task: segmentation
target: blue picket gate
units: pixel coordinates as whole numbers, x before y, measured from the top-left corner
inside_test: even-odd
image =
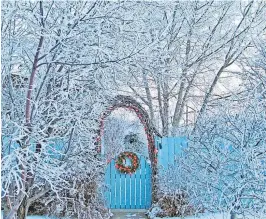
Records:
[[[116,169],[115,164],[115,159],[112,159],[110,163],[108,164],[105,176],[105,182],[107,186],[107,190],[105,193],[105,198],[106,202],[108,208],[113,209],[146,209],[150,208],[151,204],[151,167],[149,163],[147,163],[146,157],[140,155],[138,156],[140,165],[138,169],[132,174],[125,174]]]

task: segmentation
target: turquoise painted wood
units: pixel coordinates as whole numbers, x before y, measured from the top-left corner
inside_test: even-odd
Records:
[[[135,172],[136,176],[135,183],[136,181],[136,189],[135,194],[136,192],[135,200],[136,198],[136,203],[135,207],[136,209],[140,209],[141,205],[140,204],[140,196],[141,198],[140,191],[141,186],[140,183],[140,170],[139,170]]]
[[[110,168],[111,175],[110,178],[111,192],[110,196],[111,194],[111,197],[116,197],[116,186],[115,188],[116,182],[117,181],[116,178],[117,178],[115,172],[111,169],[113,168]],[[111,203],[110,201],[111,208],[115,208],[116,207],[116,203],[115,198]],[[113,166],[115,165],[115,161],[113,159],[111,162],[111,167]]]
[[[130,209],[132,199],[131,201],[131,185],[130,176],[131,175],[127,174],[124,176],[126,177],[125,184],[126,189],[125,187],[126,194],[125,195],[126,203],[125,207],[126,209]]]
[[[187,147],[187,142],[186,137],[162,137],[164,138],[155,137],[155,145],[158,151],[158,167],[161,168],[168,168],[175,164],[175,159],[177,156],[181,156],[182,154],[183,149]]]
[[[160,158],[161,162],[160,164],[164,167],[167,167],[168,166],[169,154],[168,152],[169,150],[168,138],[162,138],[162,157],[161,160]]]
[[[151,180],[152,172],[151,168],[147,168],[146,166],[146,186]],[[147,195],[145,196],[146,198],[146,208],[149,208],[150,207],[152,202],[151,195]],[[152,190],[151,186],[147,186],[146,191],[147,194],[152,194]],[[149,164],[146,163],[147,167]]]
[[[145,178],[146,172],[145,168],[146,170],[146,164],[145,166],[146,162],[145,159],[141,159],[140,162],[140,164],[142,168],[140,168],[140,179],[141,177],[140,183],[141,187],[140,185],[140,191],[141,189],[140,194],[141,194],[140,201],[140,207],[141,209],[145,209],[145,203],[146,197],[145,199],[146,191],[146,185]]]
[[[115,165],[115,161],[114,159],[108,164],[105,175],[105,180],[107,187],[107,191],[104,192],[105,196],[107,207],[113,209],[146,209],[150,208],[151,204],[151,169],[150,165],[146,160],[147,158],[139,154],[139,157],[140,166],[134,174],[126,174],[122,173],[116,169]]]
[[[135,173],[131,175],[131,197],[134,196],[132,197],[136,197],[136,174]],[[131,206],[132,204],[131,208],[136,209],[136,198],[135,199],[131,199]]]
[[[168,152],[168,164],[170,165],[174,165],[175,157],[175,149],[177,145],[176,144],[176,140],[173,138],[168,138],[168,143],[169,147]]]
[[[121,198],[120,207],[121,209],[125,209],[125,205],[126,193],[126,189],[125,185],[126,181],[126,174],[115,174],[119,171],[115,171],[115,173],[114,171],[115,175],[119,175],[121,179],[121,181],[120,182],[116,182],[116,183],[120,183],[121,194]],[[111,208],[115,208],[113,207],[111,206]]]
[[[120,187],[121,177],[120,175],[117,175],[116,178],[117,179],[114,186],[115,186],[116,193],[115,194],[115,198],[112,200],[116,203],[114,207],[113,205],[113,208],[121,208],[121,191]],[[113,168],[114,164],[113,162],[110,166],[109,164],[110,169],[112,169],[112,171],[114,170],[110,167],[112,166]],[[109,202],[110,202],[112,195],[111,197],[111,193],[110,192],[109,198]],[[113,188],[112,186],[111,190]],[[107,180],[109,180],[108,178]]]

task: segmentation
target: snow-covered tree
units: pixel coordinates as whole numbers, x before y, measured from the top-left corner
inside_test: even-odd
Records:
[[[102,204],[97,204],[99,199],[98,188],[101,184],[104,165],[97,157],[94,142],[94,138],[97,133],[99,117],[104,108],[104,104],[110,95],[106,91],[104,86],[108,85],[108,75],[122,64],[122,62],[137,53],[136,46],[137,42],[133,34],[127,36],[121,29],[127,26],[125,19],[125,12],[127,8],[124,3],[99,1],[51,2],[42,1],[34,2],[27,2],[5,1],[2,5],[2,56],[2,134],[3,138],[2,163],[3,191],[2,200],[6,203],[8,214],[7,218],[12,219],[16,213],[19,218],[25,218],[28,209],[33,202],[39,199],[61,203],[63,210],[69,214],[75,214],[80,218],[100,218],[102,213],[96,209]],[[82,193],[79,186],[84,182],[92,186],[91,194],[86,196],[86,191],[90,188],[83,188]],[[68,206],[72,200],[72,207]]]
[[[262,175],[256,168],[260,167],[265,143],[261,138],[264,134],[264,123],[258,123],[259,119],[265,119],[264,90],[264,75],[259,89],[249,95],[250,99],[246,99],[247,89],[235,98],[232,94],[229,99],[221,104],[217,102],[214,108],[208,107],[223,73],[248,54],[248,47],[254,44],[265,28],[264,15],[266,4],[262,1],[232,2],[200,1],[187,2],[81,1],[3,1],[1,30],[2,38],[2,160],[2,199],[5,204],[9,219],[13,219],[16,213],[19,219],[24,219],[30,206],[35,202],[41,202],[53,209],[52,213],[74,215],[80,218],[95,218],[108,217],[102,209],[103,204],[98,190],[101,186],[104,163],[99,159],[95,148],[94,139],[98,132],[100,115],[109,99],[117,94],[130,94],[142,101],[149,111],[152,122],[162,130],[163,135],[175,134],[182,121],[185,105],[199,113],[194,132],[194,138],[206,136],[199,141],[194,142],[189,150],[189,159],[183,164],[190,166],[186,173],[193,175],[192,182],[203,167],[206,172],[206,179],[200,176],[202,180],[223,179],[217,184],[223,188],[229,189],[222,193],[221,209],[230,209],[234,212],[247,208],[241,201],[253,188],[249,182],[238,187],[225,183],[229,174],[235,174],[236,180],[251,180],[258,189]],[[210,210],[217,200],[208,198],[217,196],[201,196],[214,193],[213,187],[207,194],[198,193],[203,183],[187,185],[197,196],[195,200]],[[253,83],[247,83],[253,76],[241,77],[247,88],[259,83],[255,71]],[[213,154],[212,160],[217,166],[217,171],[209,169],[208,150]],[[260,208],[264,200],[259,194],[254,192],[255,196],[254,206]],[[236,173],[230,173],[231,161],[238,168]],[[245,173],[253,168],[258,172],[250,176]],[[123,144],[127,138],[118,138],[117,146]],[[61,210],[55,212],[54,205],[61,205]],[[223,144],[232,145],[233,149],[223,148]],[[222,132],[222,146],[216,144],[220,138]],[[114,129],[106,136],[115,136]],[[119,134],[132,137],[132,133],[123,133]],[[219,166],[225,160],[229,165]],[[252,156],[253,144],[256,157]],[[231,102],[237,105],[233,109]],[[203,150],[197,150],[204,144]],[[105,142],[113,139],[108,137]],[[251,67],[246,71],[251,73]],[[246,169],[240,165],[247,165]],[[240,106],[242,110],[236,110]],[[239,127],[245,127],[244,131]]]
[[[221,92],[217,87],[220,81],[221,75],[226,76],[228,68],[234,65],[256,37],[262,34],[262,31],[265,26],[265,22],[262,22],[265,9],[265,3],[252,1],[243,3],[243,2],[190,1],[182,2],[156,2],[150,6],[153,10],[143,16],[152,17],[146,21],[147,28],[150,27],[149,32],[145,33],[151,41],[157,43],[153,46],[148,48],[134,58],[137,61],[128,69],[130,77],[126,79],[127,87],[123,86],[119,89],[125,92],[130,92],[143,103],[149,111],[151,119],[160,127],[164,136],[171,134],[175,135],[179,133],[175,131],[182,123],[182,119],[191,120],[196,119],[188,115],[188,118],[184,118],[185,111],[190,112],[196,115],[198,113],[203,114],[209,101],[216,96],[225,96],[233,89],[224,83],[226,90]],[[193,123],[197,121],[190,121]]]

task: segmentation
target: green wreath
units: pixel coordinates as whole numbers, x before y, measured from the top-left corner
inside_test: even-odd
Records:
[[[117,157],[115,166],[120,172],[128,174],[132,174],[133,173],[138,169],[139,165],[139,161],[138,157],[135,153],[131,152],[123,152]],[[125,166],[126,157],[127,159],[128,157],[131,161],[131,165],[129,166]]]

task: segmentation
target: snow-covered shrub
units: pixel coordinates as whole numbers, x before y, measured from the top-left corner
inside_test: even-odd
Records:
[[[99,157],[92,143],[86,146],[86,141],[81,141],[81,145],[77,140],[80,135],[73,136],[73,142],[71,145],[71,149],[60,159],[63,167],[59,170],[58,166],[53,168],[53,171],[57,171],[59,178],[57,181],[52,182],[52,186],[44,180],[50,180],[46,178],[45,179],[47,172],[42,174],[45,176],[39,175],[38,168],[35,173],[35,185],[31,188],[30,193],[29,213],[34,214],[43,214],[56,215],[59,217],[72,217],[84,219],[85,218],[108,218],[108,212],[104,204],[101,188],[103,187],[104,173],[104,168],[105,166]],[[32,197],[36,197],[36,198],[31,201]],[[39,198],[37,194],[41,194]],[[52,166],[48,166],[50,169]]]
[[[181,217],[194,214],[198,212],[202,212],[204,210],[199,206],[194,203],[187,185],[188,179],[186,179],[184,174],[184,170],[181,165],[182,157],[175,157],[175,165],[171,165],[166,168],[159,168],[158,187],[159,191],[158,192],[158,201],[155,207],[159,207],[160,211],[156,212],[156,216],[160,217],[164,217],[169,216],[169,217],[176,216],[181,216]]]
[[[184,216],[191,215],[195,213],[195,209],[193,207],[189,202],[189,200],[188,195],[184,192],[183,191],[177,192],[176,191],[171,194],[163,194],[161,195],[163,196],[159,197],[158,204],[162,210],[162,212],[158,212],[157,216],[162,217],[166,217],[166,216],[170,217],[177,216]]]
[[[43,197],[37,200],[31,206],[29,212],[33,214],[44,214],[55,215],[59,217],[73,217],[83,219],[92,219],[96,218],[103,219],[108,219],[110,216],[108,209],[104,207],[104,202],[103,197],[99,188],[103,184],[99,184],[100,180],[98,179],[103,176],[97,171],[95,171],[92,177],[84,176],[79,176],[75,174],[67,180],[71,184],[72,188],[71,190],[67,189],[63,189],[60,191],[59,198],[57,198],[56,194],[50,191]]]
[[[28,199],[26,203],[25,210],[29,209],[31,213],[59,215],[72,215],[78,218],[108,218],[108,214],[107,209],[105,209],[101,189],[103,185],[104,175],[103,175],[105,166],[102,161],[98,158],[98,154],[93,143],[93,138],[89,141],[82,141],[82,137],[78,131],[79,127],[76,127],[77,134],[73,136],[73,141],[69,146],[67,141],[58,151],[54,147],[60,145],[58,141],[54,144],[43,144],[40,152],[36,154],[35,151],[26,150],[28,156],[23,156],[23,150],[19,148],[4,156],[4,163],[2,171],[3,175],[2,182],[3,187],[2,194],[4,198],[3,202],[7,202],[6,193],[11,197],[16,195],[21,184],[15,185],[21,178],[15,160],[19,159],[25,163],[31,168],[30,174],[34,174],[34,183],[27,189]],[[32,160],[27,164],[24,159],[24,157]],[[9,172],[11,164],[13,167]],[[10,197],[11,202],[15,200]]]
[[[256,93],[245,93],[237,103],[235,99],[220,102],[219,111],[206,114],[198,124],[194,134],[191,136],[184,161],[182,165],[185,171],[184,174],[188,180],[187,184],[194,201],[201,204],[209,211],[226,211],[235,214],[243,214],[247,213],[256,214],[265,213],[266,199],[266,176],[265,172],[266,166],[266,143],[265,139],[266,133],[266,128],[265,99],[259,99]]]

